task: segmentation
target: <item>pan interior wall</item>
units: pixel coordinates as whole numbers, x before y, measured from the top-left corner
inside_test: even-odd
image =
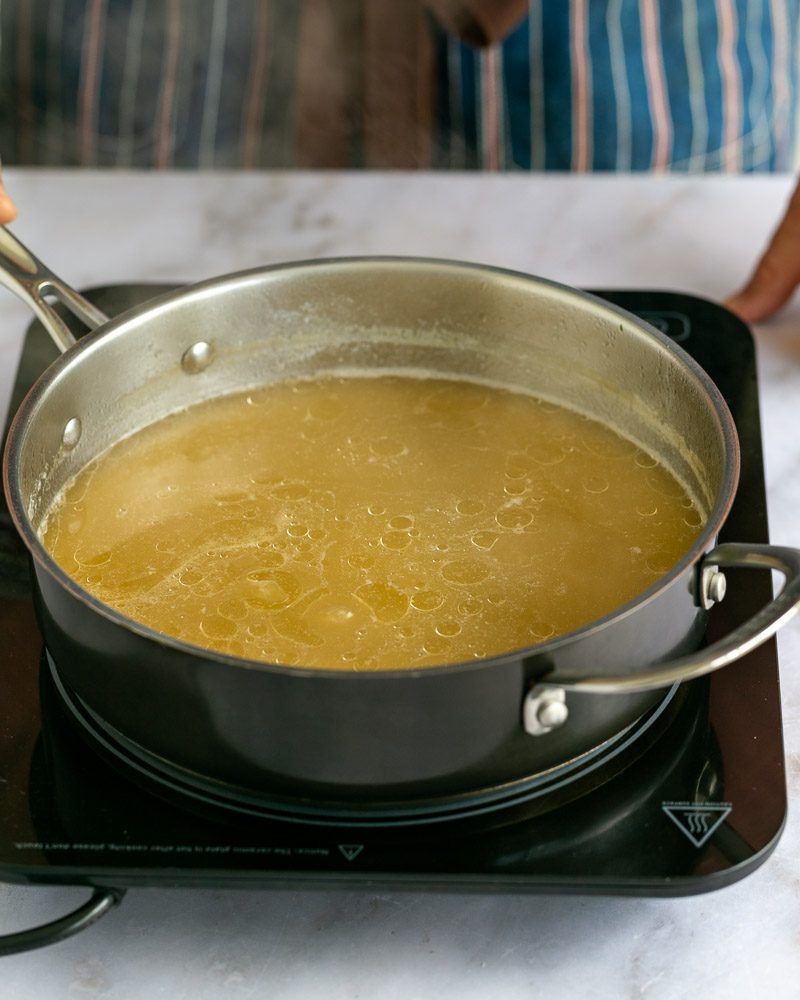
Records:
[[[137,309],[90,343],[82,354],[61,365],[37,399],[22,444],[22,484],[30,518],[38,528],[54,498],[83,466],[118,440],[165,415],[209,398],[289,378],[357,371],[427,372],[438,376],[466,378],[530,392],[606,423],[656,457],[676,475],[706,517],[712,509],[730,472],[730,446],[705,386],[667,347],[641,329],[639,322],[608,306],[535,279],[460,265],[385,260],[332,262],[272,269],[201,285]],[[188,374],[181,362],[187,350],[199,341],[211,344],[213,361],[201,371]],[[76,447],[64,447],[64,426],[77,416],[83,432]]]

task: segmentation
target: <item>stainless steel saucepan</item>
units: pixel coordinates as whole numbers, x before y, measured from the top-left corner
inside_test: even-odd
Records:
[[[590,295],[529,275],[451,261],[375,257],[290,263],[224,276],[170,293],[110,320],[46,269],[9,231],[0,231],[1,281],[28,302],[64,353],[38,380],[14,418],[4,458],[5,491],[14,522],[32,557],[41,628],[62,685],[104,733],[176,781],[246,802],[273,801],[312,816],[320,803],[335,815],[391,815],[407,807],[437,811],[436,803],[505,794],[549,769],[594,753],[664,701],[674,686],[726,665],[775,633],[796,611],[800,600],[800,551],[781,547],[714,543],[735,495],[739,464],[735,426],[717,387],[686,353],[643,321]],[[359,673],[305,669],[253,662],[208,651],[160,634],[100,603],[63,572],[42,546],[38,530],[50,503],[77,471],[125,434],[201,400],[295,376],[354,369],[415,369],[489,379],[545,396],[611,424],[661,458],[708,508],[708,521],[698,540],[676,565],[644,593],[599,621],[551,641],[478,661],[422,669]],[[723,569],[734,566],[777,569],[787,578],[782,593],[752,619],[709,648],[702,647],[706,610],[722,595]],[[77,343],[50,303],[56,298],[93,330]]]

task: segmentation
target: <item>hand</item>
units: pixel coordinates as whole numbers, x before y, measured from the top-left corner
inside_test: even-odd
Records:
[[[3,181],[1,172],[0,174],[0,224],[4,225],[11,222],[16,218],[17,212],[16,207],[6,191]]]
[[[757,322],[768,318],[786,303],[800,283],[800,182],[798,182],[784,215],[767,248],[746,285],[724,304],[746,322]]]
[[[472,46],[480,48],[491,45],[503,40],[511,31],[515,29],[528,13],[528,0],[425,0],[426,4],[445,30]]]

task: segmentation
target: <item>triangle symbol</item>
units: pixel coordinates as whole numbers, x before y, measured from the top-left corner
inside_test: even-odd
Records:
[[[339,844],[338,848],[347,861],[353,861],[364,849],[364,844]]]
[[[662,810],[691,842],[698,848],[703,846],[732,811],[731,803],[670,802],[663,802]]]

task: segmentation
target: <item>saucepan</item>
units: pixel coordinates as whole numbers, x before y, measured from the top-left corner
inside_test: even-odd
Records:
[[[63,352],[34,385],[13,420],[4,457],[4,485],[11,516],[32,557],[36,602],[46,647],[67,694],[107,737],[176,782],[245,803],[274,802],[298,815],[393,816],[409,810],[432,815],[472,796],[487,801],[611,743],[685,683],[741,657],[777,631],[800,604],[800,551],[778,546],[715,542],[736,493],[739,462],[736,428],[716,385],[682,349],[645,322],[589,294],[531,275],[455,261],[378,257],[300,261],[226,275],[168,293],[111,320],[60,280],[7,230],[0,232],[3,283],[28,302]],[[355,369],[423,370],[492,380],[558,401],[615,427],[665,462],[704,502],[710,514],[700,536],[674,567],[637,598],[587,626],[541,644],[466,663],[366,673],[297,668],[223,655],[162,635],[102,604],[62,571],[42,545],[38,529],[51,501],[80,469],[124,435],[201,400],[287,378]],[[723,596],[725,567],[776,569],[786,578],[782,591],[755,616],[709,647],[702,645],[708,608]],[[52,301],[57,300],[92,330],[76,342]]]

